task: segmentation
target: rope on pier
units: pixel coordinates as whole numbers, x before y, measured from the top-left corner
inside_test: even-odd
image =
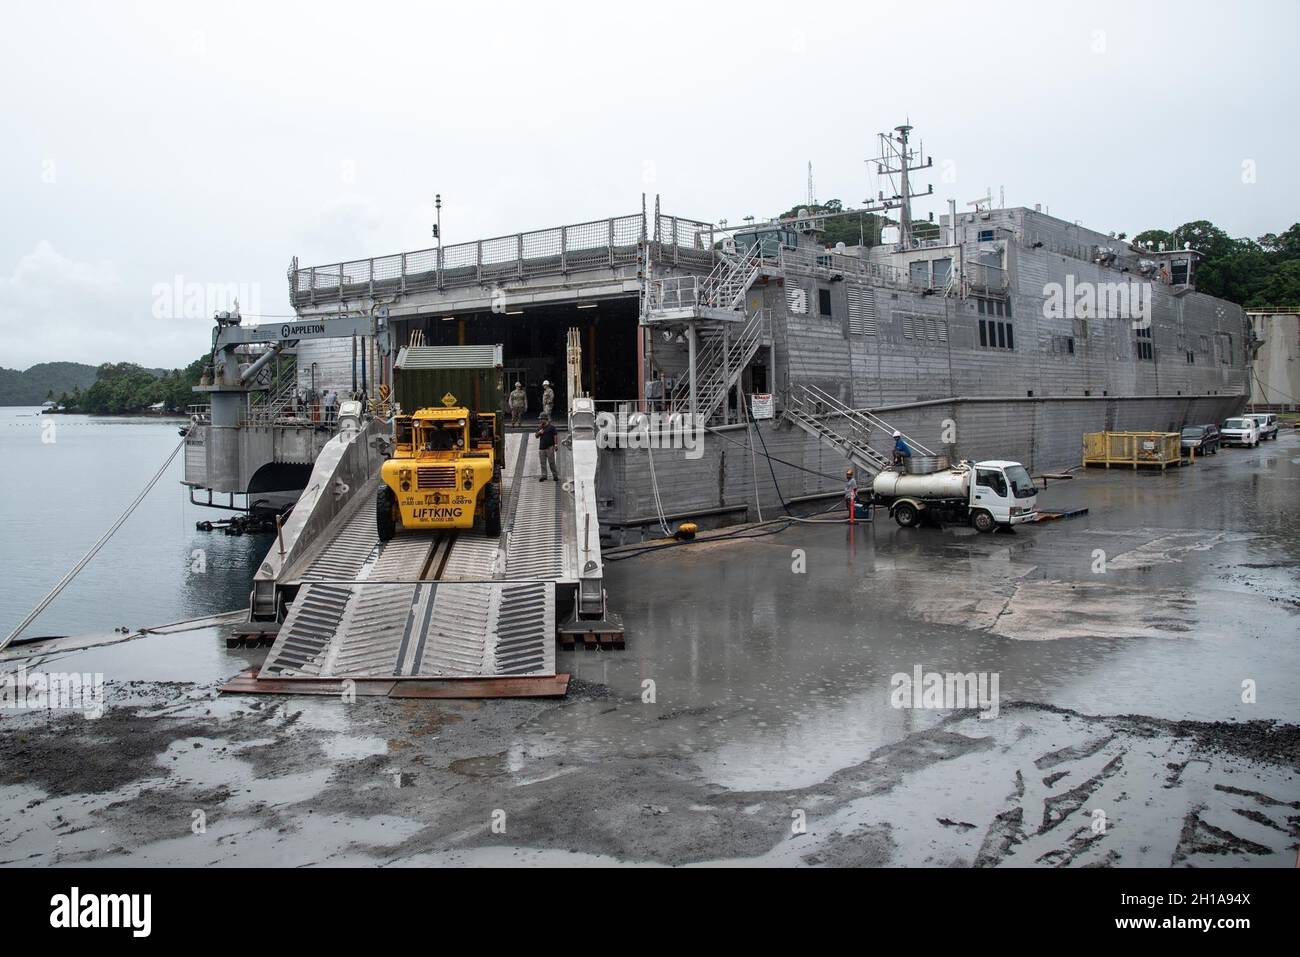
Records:
[[[32,611],[0,644],[0,651],[4,650],[16,637],[30,625],[91,560],[124,523],[152,489],[185,444],[183,437],[145,487],[112,526],[91,548],[86,554],[59,582]]]

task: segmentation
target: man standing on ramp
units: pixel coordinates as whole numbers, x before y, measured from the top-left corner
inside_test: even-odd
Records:
[[[556,462],[557,442],[557,431],[551,423],[548,413],[543,413],[540,419],[540,426],[535,434],[539,441],[539,448],[542,474],[539,481],[543,482],[547,481],[547,473],[549,465],[550,474],[556,482],[560,481]]]

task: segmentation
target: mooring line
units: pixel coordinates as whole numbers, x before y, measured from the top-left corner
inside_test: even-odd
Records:
[[[37,618],[62,590],[94,557],[102,547],[122,525],[144,499],[156,483],[160,479],[185,443],[183,437],[181,441],[173,450],[156,473],[137,497],[111,527],[92,547],[87,553],[44,598],[36,607],[0,644],[0,651],[4,650],[9,644]]]

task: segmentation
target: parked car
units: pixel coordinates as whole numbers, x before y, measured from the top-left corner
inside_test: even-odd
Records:
[[[1255,420],[1247,416],[1241,416],[1228,419],[1220,431],[1220,440],[1222,445],[1234,445],[1250,447],[1258,446],[1260,439],[1259,429]]]
[[[1261,440],[1271,439],[1277,440],[1279,432],[1279,421],[1277,415],[1266,413],[1252,413],[1247,417],[1254,419],[1257,424]]]
[[[1185,427],[1181,433],[1181,451],[1183,455],[1190,455],[1193,449],[1197,455],[1212,454],[1217,454],[1220,443],[1220,433],[1216,425],[1210,424]]]

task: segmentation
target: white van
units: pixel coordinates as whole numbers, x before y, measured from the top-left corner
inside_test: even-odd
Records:
[[[1247,416],[1241,416],[1228,419],[1220,430],[1221,444],[1254,447],[1258,446],[1260,439],[1259,427],[1254,418]]]
[[[1257,425],[1261,440],[1277,439],[1279,432],[1279,421],[1277,415],[1265,413],[1250,413],[1247,417],[1255,420]]]

